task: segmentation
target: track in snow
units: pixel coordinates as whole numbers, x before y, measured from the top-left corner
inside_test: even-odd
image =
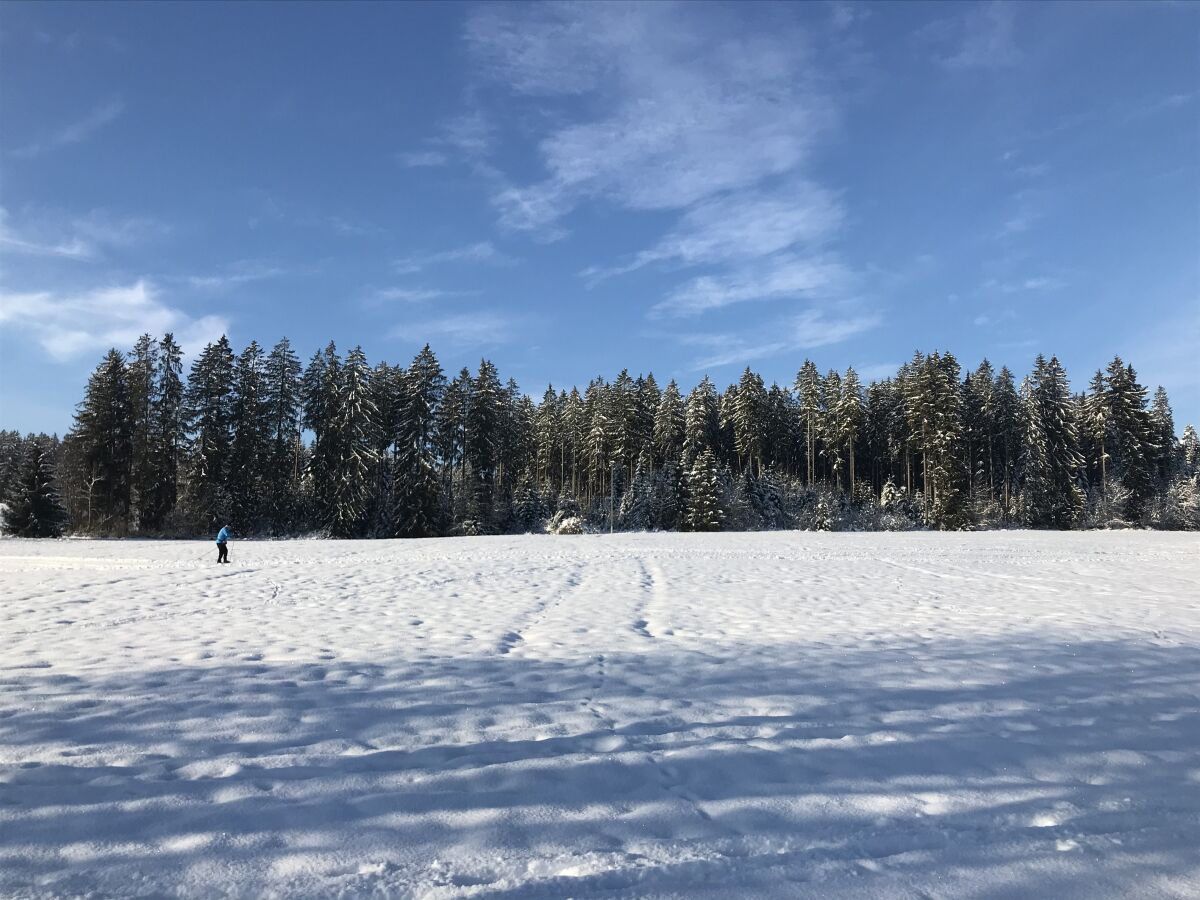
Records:
[[[1195,536],[1139,533],[1037,534],[1017,532],[968,535],[644,535],[391,542],[244,542],[233,546],[233,567],[197,561],[201,543],[0,541],[3,635],[0,651],[0,895],[597,896],[1190,897],[1200,888],[1200,541]]]

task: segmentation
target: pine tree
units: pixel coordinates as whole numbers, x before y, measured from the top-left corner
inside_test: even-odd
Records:
[[[1164,489],[1179,468],[1179,451],[1173,415],[1165,389],[1160,385],[1155,392],[1150,411],[1151,434],[1155,449],[1154,460],[1159,490]]]
[[[178,500],[180,477],[187,445],[187,418],[184,404],[185,388],[182,376],[182,350],[171,333],[166,333],[159,344],[152,405],[154,412],[154,443],[151,466],[154,474],[142,488],[149,491],[140,511],[142,528],[151,531],[163,528],[174,511]]]
[[[465,458],[470,472],[470,482],[466,487],[471,518],[479,529],[488,530],[492,520],[497,471],[500,460],[504,404],[506,396],[494,364],[485,359],[480,362],[477,374],[471,384],[470,400],[466,412],[465,443]]]
[[[692,531],[719,531],[725,517],[719,503],[719,485],[716,461],[712,451],[706,448],[697,455],[687,478],[687,491],[688,497],[685,521],[686,527]]]
[[[416,357],[401,382],[401,398],[397,444],[395,518],[396,534],[402,537],[428,537],[441,533],[440,486],[436,447],[438,406],[446,386],[441,367],[431,349],[427,344]]]
[[[236,361],[234,371],[232,401],[232,425],[233,435],[228,466],[228,480],[233,516],[238,531],[244,534],[257,532],[263,529],[266,486],[272,446],[271,422],[266,377],[264,351],[253,339]]]
[[[233,393],[235,358],[227,338],[223,335],[217,342],[207,345],[191,366],[185,397],[185,408],[192,437],[188,466],[188,514],[195,525],[208,529],[226,523],[231,513],[232,501],[228,479],[233,437]]]
[[[356,346],[348,355],[339,373],[337,397],[327,438],[331,463],[327,475],[331,478],[326,524],[332,535],[342,537],[362,536],[367,531],[377,457],[376,448],[377,412],[371,398],[371,370],[361,347]]]
[[[32,439],[27,441],[24,460],[5,497],[8,508],[3,517],[4,532],[19,537],[39,538],[60,536],[66,516],[56,488],[52,462],[43,440]]]
[[[129,526],[132,466],[132,418],[127,369],[120,350],[111,349],[90,377],[83,400],[76,413],[71,439],[73,455],[78,461],[71,471],[78,485],[81,509],[76,517],[87,533],[126,534]]]
[[[719,428],[719,400],[712,382],[706,374],[703,379],[688,395],[685,408],[683,454],[682,458],[685,470],[690,471],[697,457],[705,450],[715,450],[719,444],[718,436]]]
[[[157,440],[157,396],[158,343],[148,334],[142,334],[129,357],[127,368],[130,402],[131,448],[131,529],[146,530],[154,516],[154,488],[160,479],[159,462],[161,458]]]
[[[1022,406],[1013,375],[1007,367],[1002,367],[996,379],[994,392],[995,414],[994,421],[997,465],[1001,486],[998,492],[998,498],[1002,503],[1006,515],[1010,514],[1015,491],[1020,451],[1025,439]]]
[[[806,460],[806,484],[811,486],[815,480],[815,466],[817,455],[817,438],[821,422],[821,379],[816,366],[812,361],[806,359],[797,375],[795,386],[800,421],[803,428]]]
[[[663,391],[656,412],[653,430],[653,442],[659,467],[671,463],[677,463],[682,453],[685,430],[685,418],[683,401],[675,381],[671,380]]]
[[[1079,448],[1075,411],[1065,373],[1054,356],[1048,362],[1039,354],[1034,369],[1023,390],[1027,421],[1027,437],[1023,462],[1025,477],[1025,502],[1029,524],[1034,527],[1066,529],[1075,526],[1083,507],[1083,495],[1077,483],[1078,472],[1083,463]]]
[[[334,493],[342,449],[338,444],[337,419],[342,381],[342,362],[331,340],[324,350],[314,354],[301,379],[302,425],[314,434],[305,475],[313,507],[314,524],[328,528],[333,517]]]
[[[733,426],[735,447],[742,469],[761,475],[763,470],[763,459],[767,437],[768,396],[762,378],[747,367],[741,376],[733,403]]]
[[[865,421],[865,413],[860,382],[853,367],[847,369],[846,375],[842,382],[837,411],[837,435],[839,442],[844,445],[849,477],[849,496],[853,499],[855,495],[855,446]]]
[[[301,365],[287,338],[283,338],[273,347],[266,360],[264,378],[265,414],[268,422],[270,446],[264,488],[266,494],[264,512],[273,533],[289,533],[298,526],[302,449],[300,420],[301,388]]]
[[[1146,389],[1138,383],[1132,366],[1126,366],[1118,356],[1110,364],[1106,371],[1107,403],[1110,414],[1111,442],[1110,453],[1115,471],[1129,495],[1124,514],[1131,521],[1141,520],[1155,488],[1155,462],[1158,451],[1155,441],[1150,413],[1146,408]]]

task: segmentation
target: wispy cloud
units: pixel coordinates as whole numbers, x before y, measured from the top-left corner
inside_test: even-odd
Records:
[[[994,0],[987,4],[969,7],[955,20],[950,32],[957,36],[957,45],[952,53],[939,59],[944,65],[956,69],[979,68],[993,69],[1014,66],[1022,60],[1022,53],[1015,40],[1015,19],[1017,4],[1003,0]]]
[[[96,106],[82,118],[69,124],[47,138],[31,143],[12,151],[12,156],[20,158],[32,158],[47,152],[84,141],[94,133],[117,119],[125,109],[125,105],[121,97],[115,97]]]
[[[1035,276],[1022,279],[1001,281],[996,279],[990,279],[984,282],[981,287],[983,291],[1010,294],[1059,290],[1066,286],[1066,282],[1060,278],[1052,276]]]
[[[653,316],[689,316],[743,302],[779,299],[812,300],[830,299],[842,293],[849,285],[853,276],[847,268],[835,259],[781,254],[734,270],[727,274],[696,277],[681,285],[650,310]]]
[[[25,224],[19,230],[10,224],[10,216],[6,208],[0,207],[0,250],[22,254],[54,256],[80,260],[99,259],[107,249],[133,247],[167,235],[172,231],[169,225],[148,217],[121,217],[103,210],[94,210],[84,215],[71,216],[44,212],[27,215]]]
[[[90,259],[94,254],[94,247],[77,235],[62,239],[39,240],[17,233],[9,224],[9,213],[0,206],[0,250],[22,254],[54,256],[83,260]]]
[[[489,346],[504,343],[511,339],[514,325],[513,321],[495,312],[481,311],[403,323],[391,331],[391,336],[419,342],[441,339],[452,345],[463,347]]]
[[[409,274],[419,272],[433,266],[457,263],[503,266],[513,265],[516,260],[500,251],[488,240],[442,251],[412,255],[400,258],[393,262],[393,270],[399,274]]]
[[[56,361],[68,361],[86,353],[102,351],[112,346],[128,347],[143,333],[161,334],[171,330],[189,354],[198,347],[227,331],[228,321],[218,314],[194,317],[164,301],[153,283],[143,279],[128,285],[107,286],[78,292],[63,291],[0,292],[0,324],[29,335]]]
[[[437,288],[419,287],[388,287],[372,289],[367,295],[365,301],[368,305],[375,306],[387,303],[401,303],[416,304],[423,303],[433,300],[458,298],[478,295],[479,291],[446,290]]]
[[[243,284],[286,276],[291,273],[288,268],[275,262],[258,259],[238,260],[226,266],[220,271],[212,274],[187,276],[181,280],[190,287],[219,291],[235,287]]]
[[[653,247],[638,254],[627,263],[611,268],[592,268],[582,273],[595,281],[612,275],[623,274],[653,263],[670,263],[682,266],[704,265],[752,260],[800,245],[821,245],[838,229],[844,217],[840,202],[834,193],[807,182],[799,181],[772,190],[758,189],[735,192],[701,202],[687,211],[678,224]]]
[[[769,335],[762,335],[757,339],[743,335],[726,333],[683,335],[680,340],[683,344],[712,348],[712,352],[693,361],[692,370],[698,371],[736,364],[741,365],[787,352],[803,351],[839,343],[879,326],[883,319],[876,311],[846,315],[828,314],[818,310],[808,310],[802,313],[777,322]]]
[[[437,167],[448,165],[449,157],[443,151],[428,150],[424,151],[402,152],[395,155],[396,161],[401,165],[408,168]]]
[[[788,172],[806,157],[815,135],[829,123],[829,107],[811,87],[806,69],[805,34],[795,29],[730,36],[732,12],[717,8],[652,4],[485,5],[469,18],[467,40],[482,71],[517,95],[540,100],[576,96],[590,100],[576,105],[594,113],[554,124],[537,145],[548,176],[537,182],[504,186],[492,196],[504,226],[530,232],[552,227],[585,199],[598,198],[624,208],[650,210],[681,209],[726,191],[753,186],[764,178]]]

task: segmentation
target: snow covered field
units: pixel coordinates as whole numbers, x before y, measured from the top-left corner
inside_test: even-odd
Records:
[[[492,538],[398,542],[235,542],[230,567],[216,567],[210,543],[0,541],[0,896],[448,896],[1175,897],[1200,897],[1200,537],[1176,533],[1024,533],[965,534],[763,534]]]

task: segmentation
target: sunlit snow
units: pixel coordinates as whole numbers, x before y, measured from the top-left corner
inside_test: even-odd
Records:
[[[0,896],[414,896],[1197,897],[1200,883],[1200,537],[1185,534],[999,532],[979,534],[757,534],[486,538],[396,542],[234,542],[228,567],[205,542],[0,541]]]

